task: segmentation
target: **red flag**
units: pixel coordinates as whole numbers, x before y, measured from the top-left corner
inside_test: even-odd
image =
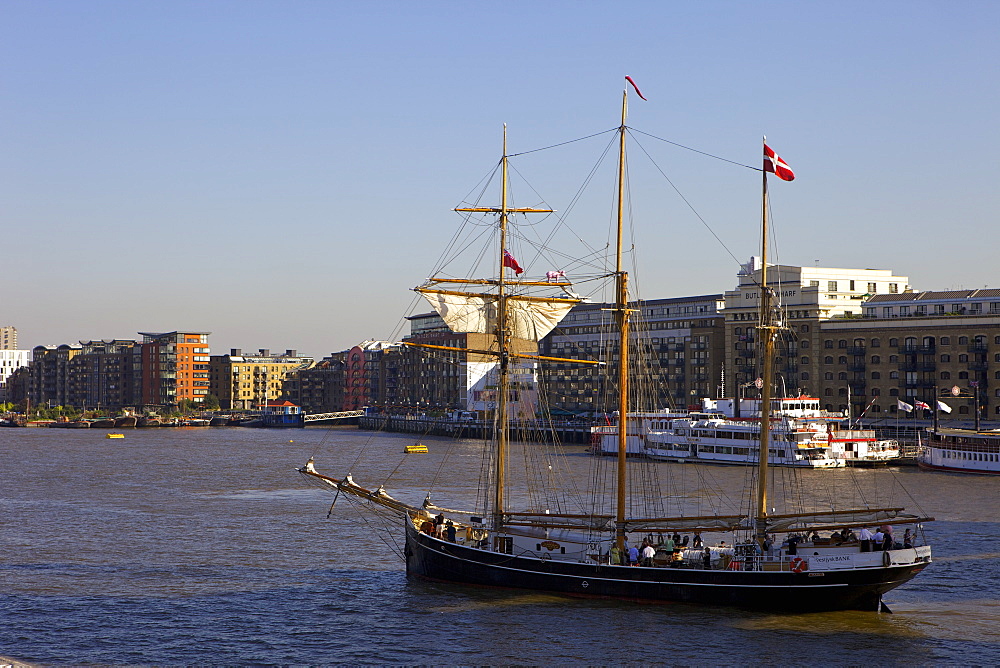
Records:
[[[524,271],[519,265],[514,257],[506,250],[504,250],[503,263],[504,267],[512,268],[515,272],[516,275],[520,275]]]
[[[630,76],[625,76],[626,81],[631,84],[637,94],[641,99],[646,100],[646,99],[642,94],[635,83]]]
[[[926,403],[921,401],[915,401],[914,406],[919,409],[930,410],[930,406]]]
[[[789,167],[774,151],[764,144],[764,156],[763,169],[767,172],[773,173],[779,178],[786,181],[792,181],[795,177],[793,172]]]

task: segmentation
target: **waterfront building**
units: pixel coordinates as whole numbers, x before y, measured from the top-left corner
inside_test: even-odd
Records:
[[[257,353],[244,354],[241,349],[232,349],[228,355],[205,356],[205,389],[218,398],[221,408],[227,410],[254,410],[270,402],[285,398],[285,379],[292,375],[293,385],[297,381],[293,373],[313,366],[315,360],[311,357],[298,355],[297,350],[287,350],[281,354],[272,354],[269,349],[259,349]],[[294,396],[300,392],[297,386],[288,392]]]
[[[722,313],[723,299],[721,294],[648,300],[635,303],[631,330],[633,345],[630,358],[638,370],[632,404],[635,410],[654,410],[667,407],[683,409],[699,407],[701,398],[719,396],[723,384],[722,364],[725,342]],[[540,342],[541,355],[563,358],[597,360],[615,367],[619,358],[617,339],[612,335],[613,319],[612,305],[601,303],[581,303],[575,307],[560,324]],[[597,366],[569,363],[547,363],[542,366],[544,405],[557,414],[597,415],[614,411],[617,406],[616,389],[604,384],[615,374],[597,370]]]
[[[15,327],[11,326],[0,326],[0,350],[10,351],[11,350],[17,350],[17,331]]]
[[[201,404],[209,391],[209,356],[208,337],[211,332],[174,331],[166,333],[138,333],[143,337],[141,345],[141,377],[140,392],[141,404],[146,407],[168,409],[178,406],[183,402]]]
[[[32,348],[32,361],[28,368],[27,398],[36,406],[45,405],[49,407],[62,406],[70,406],[71,384],[70,361],[82,352],[82,347],[66,344],[56,345],[40,345]]]
[[[491,334],[452,332],[437,313],[425,313],[409,317],[411,332],[404,342],[416,344],[457,348],[461,350],[437,350],[405,345],[398,356],[389,357],[393,364],[398,364],[396,390],[386,393],[384,407],[424,413],[441,413],[455,411],[476,412],[484,417],[495,408],[495,377],[497,366],[496,357],[472,351],[496,349],[495,337]],[[533,418],[537,407],[537,383],[535,362],[519,360],[511,363],[511,373],[516,379],[511,416],[518,418]],[[511,352],[529,355],[536,355],[539,347],[532,341],[514,338],[511,342]]]
[[[863,317],[863,304],[873,296],[905,294],[910,289],[907,277],[895,275],[891,270],[768,265],[768,284],[774,291],[773,303],[780,311],[782,323],[788,327],[779,337],[775,360],[775,380],[779,396],[794,396],[798,394],[824,394],[827,380],[823,363],[821,325],[832,320],[846,320]],[[725,351],[726,395],[756,396],[755,381],[761,376],[756,347],[761,267],[759,258],[752,259],[739,270],[737,288],[725,293],[726,346]]]
[[[311,367],[293,372],[286,379],[284,395],[291,401],[301,406],[306,413],[329,413],[343,410],[345,391],[345,375],[344,352],[331,354]]]
[[[10,400],[7,388],[8,381],[11,377],[18,369],[27,367],[31,360],[31,351],[27,350],[21,350],[0,348],[0,404]]]
[[[81,350],[69,363],[69,391],[67,395],[68,405],[85,409],[100,409],[119,410],[125,407],[133,407],[140,403],[139,388],[142,375],[139,366],[139,343],[134,340],[102,340],[98,341],[80,341]]]
[[[910,292],[874,295],[863,302],[863,318],[834,318],[822,323],[819,337],[821,345],[816,354],[821,370],[820,396],[828,410],[845,410],[850,406],[853,416],[881,417],[899,415],[898,400],[912,406],[918,401],[933,407],[938,399],[953,410],[949,418],[967,419],[975,414],[976,398],[984,419],[1000,419],[1000,289]]]

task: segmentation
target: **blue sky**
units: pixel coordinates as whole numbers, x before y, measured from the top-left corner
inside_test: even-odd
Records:
[[[744,164],[758,165],[762,134],[797,173],[796,182],[772,185],[779,262],[893,269],[918,289],[999,286],[994,235],[999,210],[1000,2],[702,2],[504,2],[64,2],[0,2],[0,218],[4,241],[0,324],[18,327],[20,347],[184,329],[212,331],[212,349],[294,348],[317,357],[369,338],[390,338],[413,296],[407,290],[427,276],[460,219],[451,211],[497,162],[502,123],[507,123],[512,154],[615,128],[624,74],[635,78],[649,102],[632,98],[628,125],[640,131]],[[740,260],[757,253],[759,174],[638,135],[641,146],[630,149],[635,237],[640,246],[637,281],[645,298],[721,292],[735,285],[736,263],[643,158],[644,149]],[[528,155],[516,167],[553,208],[564,210],[607,140],[605,135],[567,150]],[[591,206],[574,208],[578,229],[604,243],[610,180]]]

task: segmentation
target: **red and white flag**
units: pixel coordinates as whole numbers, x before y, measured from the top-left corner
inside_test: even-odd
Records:
[[[764,143],[764,155],[763,168],[765,172],[773,173],[779,178],[786,181],[791,181],[795,178],[794,173],[784,161],[769,147]]]
[[[926,403],[918,400],[914,402],[914,406],[919,409],[930,410],[931,410],[930,406]]]
[[[625,76],[626,81],[631,84],[638,96],[642,99],[648,101],[642,94],[633,80],[630,76]]]
[[[506,250],[504,250],[503,263],[504,267],[512,268],[515,272],[516,275],[520,275],[524,271],[517,262],[515,258]]]

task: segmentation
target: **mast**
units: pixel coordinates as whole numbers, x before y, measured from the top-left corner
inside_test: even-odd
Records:
[[[625,539],[626,498],[627,480],[628,395],[629,347],[628,275],[622,267],[624,192],[625,148],[627,105],[627,87],[623,93],[621,125],[620,127],[617,210],[616,274],[616,302],[615,313],[619,331],[619,355],[618,384],[620,392],[618,406],[619,418],[617,464],[616,529],[616,543],[620,551],[624,549]]]
[[[509,431],[507,417],[507,405],[509,397],[509,347],[510,339],[507,321],[507,300],[505,278],[505,259],[507,238],[508,208],[508,168],[506,124],[503,126],[503,146],[501,163],[500,246],[499,252],[498,311],[496,338],[498,349],[498,384],[497,423],[498,432],[494,487],[493,530],[498,530],[503,526],[505,499],[504,493],[506,461],[509,441]]]
[[[512,359],[523,358],[542,359],[538,356],[518,354],[511,350],[511,342],[517,329],[518,314],[510,314],[521,303],[521,319],[525,318],[523,303],[532,301],[563,302],[567,311],[580,300],[552,299],[541,300],[509,293],[510,285],[553,285],[532,281],[509,281],[504,268],[508,266],[507,233],[510,213],[553,213],[551,208],[511,207],[508,202],[509,178],[506,127],[504,123],[501,165],[501,204],[497,207],[459,207],[454,211],[466,213],[498,213],[500,237],[497,280],[474,280],[434,279],[431,283],[453,282],[496,286],[496,318],[494,327],[487,312],[483,311],[480,318],[467,319],[462,317],[462,310],[468,303],[458,306],[459,316],[455,321],[449,319],[447,298],[465,293],[421,287],[416,289],[432,304],[452,331],[494,334],[497,346],[496,351],[413,344],[419,347],[458,350],[467,354],[471,352],[498,357],[496,429],[496,464],[493,477],[492,524],[494,530],[501,530],[504,523],[506,472],[509,444],[508,406],[510,394],[510,363]],[[468,297],[487,298],[493,295],[469,293]],[[485,308],[480,301],[479,309]]]
[[[763,343],[759,449],[758,464],[757,498],[755,520],[755,540],[762,545],[766,539],[767,527],[767,482],[769,458],[769,441],[773,372],[773,363],[776,327],[772,324],[770,291],[767,284],[768,208],[767,171],[762,169],[762,224],[761,255],[762,262],[760,295],[759,333],[758,340]]]

